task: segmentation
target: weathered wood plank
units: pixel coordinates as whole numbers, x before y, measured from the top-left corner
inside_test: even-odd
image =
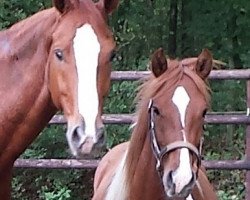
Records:
[[[227,113],[221,114],[210,114],[208,113],[205,118],[205,123],[210,124],[250,124],[250,116],[246,116],[246,114],[232,114],[232,112],[231,111],[228,115]],[[134,122],[135,120],[135,116],[132,114],[106,114],[104,115],[103,116],[103,120],[105,124],[130,124]],[[50,124],[62,124],[66,123],[66,122],[65,118],[61,115],[55,115],[50,122]]]
[[[216,80],[227,80],[244,79],[242,80],[250,79],[250,69],[241,69],[239,70],[214,70],[210,73],[209,78],[209,79]],[[148,71],[113,71],[111,74],[111,76],[112,80],[117,81],[125,81],[123,80],[129,81],[133,81],[141,79],[145,77],[151,73]]]
[[[17,168],[37,168],[58,169],[94,169],[98,166],[99,160],[86,160],[66,159],[17,159],[14,166]],[[233,170],[237,169],[244,170],[250,170],[250,161],[244,160],[214,160],[212,161],[203,161],[204,166],[208,169]]]

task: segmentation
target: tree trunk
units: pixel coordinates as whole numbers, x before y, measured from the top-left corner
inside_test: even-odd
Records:
[[[234,12],[232,12],[231,22],[228,27],[231,27],[231,32],[232,48],[232,57],[235,70],[236,69],[241,69],[242,67],[242,62],[240,58],[239,51],[238,53],[239,47],[238,37],[235,33],[237,29],[237,25],[236,20],[237,22],[237,16],[235,12],[235,9]]]
[[[189,10],[188,6],[189,0],[181,0],[181,50],[180,50],[182,58],[183,57],[187,57],[193,55],[193,46],[194,40],[192,36],[188,34],[187,29],[189,22],[191,22],[192,21],[191,10]]]
[[[175,58],[176,56],[176,51],[177,47],[176,43],[177,39],[177,24],[178,6],[178,1],[176,0],[171,0],[170,3],[169,20],[169,30],[168,47],[168,54],[170,58]]]

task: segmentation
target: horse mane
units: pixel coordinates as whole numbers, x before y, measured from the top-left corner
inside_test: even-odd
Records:
[[[156,78],[152,73],[147,79],[145,79],[143,84],[139,88],[139,90],[135,100],[137,103],[137,112],[136,110],[137,121],[136,125],[133,130],[130,141],[130,145],[127,157],[126,164],[127,162],[126,169],[127,173],[126,176],[127,180],[126,181],[128,185],[132,182],[134,174],[135,174],[136,166],[140,158],[148,133],[148,106],[149,100],[157,94],[163,87],[166,92],[175,86],[177,86],[184,75],[186,75],[193,80],[197,87],[203,95],[208,105],[210,105],[210,88],[207,81],[202,79],[197,75],[195,71],[191,69],[187,66],[183,66],[179,64],[180,62],[176,60],[172,60],[171,62],[168,61],[169,65],[167,70],[163,74]]]
[[[47,9],[39,12],[15,24],[8,29],[4,30],[5,31],[0,32],[0,44],[4,44],[0,46],[1,51],[0,57],[9,57],[16,56],[19,54],[25,54],[26,50],[30,51],[30,47],[35,49],[37,44],[38,46],[38,41],[46,35],[46,36],[50,35],[54,25],[60,14],[54,8],[50,8],[52,9]]]

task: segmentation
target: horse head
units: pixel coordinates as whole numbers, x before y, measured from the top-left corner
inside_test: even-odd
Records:
[[[74,156],[78,156],[91,153],[93,149],[104,144],[104,126],[101,118],[104,99],[108,92],[110,84],[111,62],[114,53],[115,45],[112,33],[107,24],[107,16],[112,13],[118,4],[118,0],[101,0],[97,2],[90,0],[53,0],[54,6],[60,16],[57,23],[55,30],[52,36],[52,42],[49,55],[48,64],[48,84],[52,100],[57,109],[63,112],[67,121],[67,139],[71,152]]]
[[[181,61],[175,60],[167,60],[162,49],[158,49],[152,56],[151,65],[151,69],[153,76],[151,83],[154,85],[154,91],[151,95],[149,102],[148,110],[150,142],[156,162],[156,166],[163,184],[165,192],[168,197],[186,197],[190,194],[192,189],[196,182],[201,161],[200,154],[200,148],[203,130],[204,117],[209,106],[210,95],[206,80],[212,68],[212,56],[208,50],[203,50],[197,59],[186,59]]]

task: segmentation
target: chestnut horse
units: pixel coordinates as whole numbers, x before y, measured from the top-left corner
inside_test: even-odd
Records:
[[[168,199],[189,200],[213,200],[217,199],[216,195],[206,176],[205,170],[201,165],[200,147],[203,129],[204,117],[209,104],[210,98],[209,88],[206,80],[212,68],[212,56],[208,50],[203,50],[198,58],[188,58],[181,61],[175,60],[166,60],[163,50],[159,49],[153,54],[151,68],[152,74],[149,79],[142,85],[138,97],[137,122],[133,130],[130,142],[124,143],[117,146],[105,155],[99,164],[95,175],[94,184],[94,193],[93,200],[164,200]]]
[[[67,131],[66,136],[71,152],[75,156],[90,153],[93,148],[103,143],[104,135],[101,117],[104,98],[108,93],[110,82],[111,64],[110,60],[114,51],[115,45],[113,35],[107,24],[108,17],[118,5],[118,0],[100,0],[95,3],[91,0],[53,0],[54,7],[37,13],[30,17],[17,23],[7,30],[0,32],[0,158],[0,200],[10,199],[11,175],[14,161],[28,146],[37,136],[58,110],[63,111],[67,122]]]

